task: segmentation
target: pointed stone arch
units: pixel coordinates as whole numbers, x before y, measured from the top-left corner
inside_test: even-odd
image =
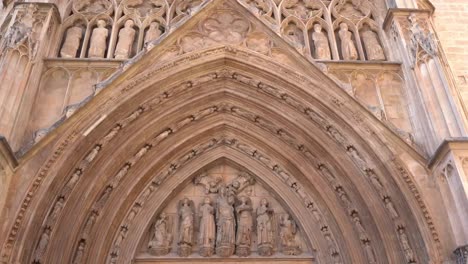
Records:
[[[138,198],[145,193],[154,176],[163,170],[171,187],[177,186],[178,177],[186,179],[211,162],[208,153],[193,160],[195,165],[179,168],[188,171],[180,174],[175,163],[200,144],[205,144],[214,138],[223,142],[232,138],[253,148],[245,151],[221,144],[211,161],[221,158],[229,158],[257,175],[271,186],[283,176],[283,182],[278,192],[287,197],[285,204],[290,206],[308,237],[312,249],[317,250],[316,263],[330,263],[337,252],[342,263],[357,263],[372,262],[372,253],[377,263],[402,263],[408,260],[410,250],[420,264],[438,260],[437,236],[424,203],[412,181],[413,177],[398,157],[402,153],[416,164],[423,164],[424,159],[363,107],[353,100],[332,81],[278,37],[273,40],[287,51],[297,68],[274,62],[271,58],[241,47],[216,46],[176,57],[169,62],[154,63],[154,58],[162,49],[155,48],[140,60],[111,79],[95,98],[49,135],[30,152],[44,155],[28,155],[17,173],[35,171],[21,209],[11,227],[9,238],[2,251],[5,259],[27,264],[37,258],[40,263],[67,263],[76,257],[78,246],[83,239],[89,243],[82,255],[90,263],[104,263],[112,252],[119,229]],[[129,232],[118,263],[125,263],[135,257],[135,248],[158,207],[141,207],[147,213],[135,219],[142,225]],[[326,230],[320,222],[307,224],[304,220],[314,216],[308,209],[316,207],[319,211],[328,212]],[[98,214],[90,232],[82,237],[87,221],[94,214]],[[331,233],[337,245],[336,253],[327,244],[326,232]],[[400,230],[408,236],[409,248],[401,242]],[[117,183],[112,179],[125,167],[127,171]],[[259,155],[265,155],[271,163],[260,162]],[[390,203],[398,204],[396,217]]]

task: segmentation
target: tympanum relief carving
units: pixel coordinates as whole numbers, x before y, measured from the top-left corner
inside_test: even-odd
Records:
[[[148,254],[158,258],[191,257],[229,257],[233,256],[246,257],[253,255],[267,257],[276,255],[291,256],[296,256],[308,251],[303,239],[299,228],[291,214],[277,202],[270,192],[262,187],[251,174],[237,169],[225,164],[220,164],[206,171],[201,173],[171,201],[166,206],[155,218],[154,222],[148,232],[148,242],[143,245],[143,254]]]

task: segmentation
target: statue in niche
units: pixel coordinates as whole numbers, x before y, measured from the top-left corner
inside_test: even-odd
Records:
[[[399,228],[398,226],[398,234],[401,245],[405,255],[405,257],[408,263],[415,263],[415,256],[405,231],[405,228],[400,226]]]
[[[342,22],[340,25],[339,35],[341,42],[341,47],[343,60],[357,60],[358,58],[358,54],[354,43],[352,39],[352,33],[348,30],[348,26],[346,23]]]
[[[205,257],[209,257],[214,254],[215,242],[215,232],[216,234],[215,225],[215,209],[212,204],[211,198],[206,197],[203,203],[200,208],[199,212],[200,218],[200,224],[199,241],[198,241],[200,249],[200,255]]]
[[[79,243],[78,247],[76,252],[72,263],[74,264],[78,264],[82,263],[83,259],[84,251],[86,244],[84,240],[81,240]]]
[[[183,198],[179,203],[178,206],[179,222],[178,251],[179,256],[186,257],[190,255],[192,251],[193,239],[194,214],[194,205],[193,201],[187,198]]]
[[[96,29],[93,29],[90,43],[90,47],[88,51],[88,57],[91,58],[104,58],[107,45],[107,38],[109,33],[107,28],[106,27],[106,21],[104,20],[98,20]]]
[[[317,23],[313,25],[314,31],[312,35],[312,38],[314,42],[315,50],[315,58],[317,59],[321,59],[330,60],[331,56],[329,44],[327,36],[322,32],[322,28],[321,24]]]
[[[41,263],[41,260],[44,256],[46,252],[46,249],[50,240],[51,229],[50,228],[46,228],[41,236],[40,240],[35,252],[34,262],[32,263]]]
[[[241,257],[245,257],[250,255],[250,249],[251,247],[253,223],[252,212],[253,211],[251,199],[245,196],[241,196],[239,199],[239,203],[236,208],[237,218],[237,222],[236,247],[236,254]]]
[[[361,36],[363,41],[367,56],[367,59],[370,60],[374,61],[385,60],[385,57],[383,49],[379,42],[377,33],[369,29],[365,29],[367,30],[362,31]]]
[[[136,32],[134,28],[133,29],[134,24],[133,20],[126,20],[124,28],[120,29],[118,42],[115,50],[114,55],[116,59],[127,59],[129,58],[131,54]]]
[[[169,228],[169,219],[167,215],[163,212],[155,223],[154,226],[154,233],[152,238],[148,245],[150,254],[158,256],[165,255],[169,253],[172,240],[172,235]]]
[[[81,41],[83,33],[83,28],[79,26],[75,26],[68,28],[66,32],[66,37],[63,45],[60,52],[60,56],[63,58],[73,58],[77,57],[77,52],[79,48]]]
[[[280,237],[282,248],[282,253],[286,255],[298,255],[301,253],[301,249],[296,240],[297,228],[295,221],[291,218],[292,217],[288,214],[282,216],[280,224]]]
[[[157,39],[161,36],[162,32],[160,27],[160,23],[157,21],[153,21],[152,23],[151,21],[149,28],[146,33],[144,40],[144,42],[145,44],[153,40]]]
[[[294,44],[294,46],[298,47],[298,46],[302,48],[304,44],[303,33],[301,29],[294,23],[289,23],[285,28],[284,33],[287,38]]]
[[[219,193],[217,201],[217,209],[216,216],[217,226],[216,249],[216,255],[223,257],[227,257],[231,256],[234,252],[235,246],[235,234],[236,222],[234,214],[234,210],[233,205],[235,201],[235,197],[230,193],[228,188],[224,186],[220,186]]]
[[[273,230],[272,219],[273,209],[270,208],[267,199],[263,198],[260,203],[260,205],[257,209],[257,232],[258,254],[262,256],[271,256],[273,253]]]

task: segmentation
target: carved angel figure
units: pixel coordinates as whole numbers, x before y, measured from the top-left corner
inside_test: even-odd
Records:
[[[74,26],[67,29],[66,34],[65,40],[60,52],[60,56],[64,58],[73,58],[77,57],[77,52],[79,48],[83,33],[83,28],[79,26]]]
[[[342,56],[344,60],[357,60],[358,56],[358,54],[354,43],[352,39],[352,34],[348,29],[348,25],[345,23],[341,23],[340,26],[339,35],[341,42],[341,44]]]
[[[194,213],[194,205],[193,201],[188,199],[189,198],[185,198],[180,201],[178,206],[179,222],[179,231],[178,240],[179,250],[178,252],[180,256],[187,256],[191,254],[191,250],[193,242]]]
[[[237,218],[237,222],[238,228],[237,226],[236,243],[236,255],[243,257],[250,255],[251,240],[253,225],[252,213],[253,209],[252,207],[250,198],[242,195],[239,199],[239,203],[236,208]]]
[[[98,20],[97,24],[97,28],[93,29],[90,43],[90,47],[88,51],[88,57],[91,58],[104,58],[107,45],[108,30],[106,27],[106,21],[104,20]]]
[[[269,256],[273,254],[273,232],[272,219],[273,210],[269,206],[268,202],[264,197],[260,203],[260,207],[257,208],[257,234],[258,250],[258,254],[262,256]]]
[[[154,226],[154,233],[152,239],[149,243],[148,246],[150,250],[150,253],[159,256],[168,254],[170,250],[170,246],[172,241],[172,235],[169,230],[168,216],[163,212],[155,223]]]
[[[126,20],[124,28],[121,29],[119,33],[119,37],[118,41],[114,55],[116,59],[127,59],[129,58],[131,54],[136,31],[133,29],[134,23],[132,20]]]
[[[292,218],[288,215],[284,215],[281,220],[280,225],[280,236],[282,248],[282,252],[286,255],[297,255],[301,253],[301,251],[299,245],[298,245],[296,240],[297,228],[296,224]]]
[[[215,246],[215,219],[214,213],[215,215],[215,209],[212,204],[211,198],[206,197],[203,203],[200,207],[199,213],[200,217],[200,222],[199,241],[198,241],[200,249],[200,255],[206,257],[213,255]]]
[[[241,18],[227,12],[220,14],[214,18],[210,18],[206,20],[203,24],[203,28],[207,33],[209,38],[216,43],[237,44],[242,43],[243,39],[249,28],[248,22]]]
[[[322,59],[329,60],[331,59],[331,55],[330,50],[328,39],[324,33],[322,32],[322,28],[321,24],[317,23],[313,25],[314,31],[312,35],[312,38],[314,42],[315,50],[315,58],[318,59]]]
[[[366,30],[361,33],[361,35],[367,55],[367,59],[370,60],[385,60],[385,57],[383,49],[379,42],[378,38],[377,33],[371,30]]]
[[[286,9],[288,13],[297,17],[304,20],[310,18],[314,16],[320,12],[311,4],[314,3],[310,0],[285,0],[283,3],[284,8]]]

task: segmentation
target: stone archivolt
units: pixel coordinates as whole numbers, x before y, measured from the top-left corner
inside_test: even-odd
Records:
[[[164,255],[166,251],[177,252],[177,245],[161,244],[161,237],[172,238],[173,244],[182,241],[179,235],[180,225],[172,216],[166,219],[162,213],[183,198],[176,194],[186,195],[187,182],[221,161],[255,175],[257,182],[272,193],[266,196],[274,212],[281,211],[286,215],[274,225],[286,240],[275,245],[281,250],[286,246],[289,252],[299,252],[287,238],[295,235],[301,238],[301,248],[310,259],[326,263],[426,263],[439,257],[434,249],[436,234],[422,202],[414,185],[408,188],[402,181],[411,182],[411,177],[393,153],[394,149],[410,151],[409,147],[362,109],[316,68],[297,70],[272,61],[255,50],[241,47],[212,47],[181,56],[169,62],[156,65],[148,57],[133,65],[127,64],[129,71],[123,71],[84,108],[64,124],[62,137],[40,143],[38,150],[49,144],[57,144],[56,151],[39,172],[10,233],[9,239],[2,251],[3,261],[13,259],[18,262],[56,263],[63,259],[73,263],[125,263],[141,257],[151,244],[157,255]],[[252,26],[224,13],[213,17],[200,34],[200,39],[216,39],[220,43],[243,42]],[[206,186],[196,186],[203,197],[211,195],[214,209],[218,208],[214,202],[223,183],[231,183],[223,179],[207,190]],[[97,9],[107,10],[105,4],[91,3],[77,9],[87,13]],[[181,6],[176,13],[190,15],[195,4]],[[220,24],[237,25],[234,31],[224,32]],[[258,212],[260,198],[251,196],[255,205],[252,210]],[[304,9],[289,7],[287,12],[301,14]],[[288,221],[293,219],[299,227],[295,232]],[[394,239],[382,240],[383,234],[395,234]],[[36,238],[29,241],[17,241],[17,236]],[[23,214],[32,207],[38,210],[37,214]],[[377,152],[370,150],[370,145],[383,147]],[[294,53],[289,53],[292,60],[302,63]],[[148,14],[148,10],[142,7],[138,14]],[[393,149],[384,147],[390,138]],[[102,123],[92,124],[103,115]],[[162,50],[155,47],[151,52],[155,54]],[[73,234],[64,241],[64,233]],[[373,131],[377,128],[383,131],[378,135]],[[93,193],[88,197],[81,196],[85,192]],[[23,226],[25,222],[35,223],[27,227]],[[181,204],[192,208],[190,202]],[[191,215],[189,210],[180,216]],[[251,243],[254,253],[256,243]],[[188,200],[196,200],[193,194]],[[257,39],[254,43],[265,44]],[[281,44],[273,38],[272,43]]]

